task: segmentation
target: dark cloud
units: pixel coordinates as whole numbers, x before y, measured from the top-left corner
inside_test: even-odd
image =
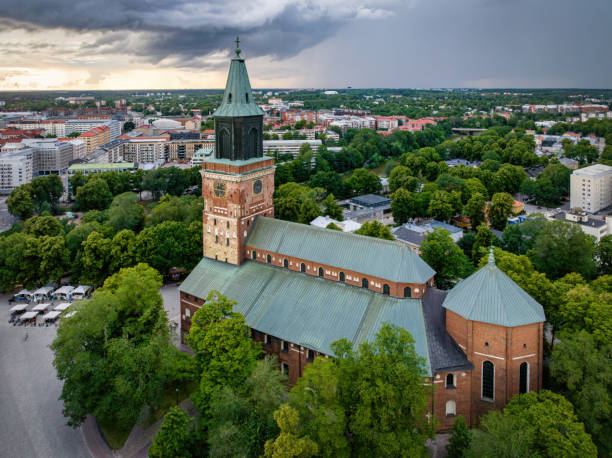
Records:
[[[82,52],[95,52],[101,54],[117,53],[131,55],[147,62],[186,66],[203,64],[201,58],[220,51],[228,52],[236,35],[240,35],[249,57],[267,55],[277,58],[285,58],[313,46],[335,33],[338,27],[356,18],[380,18],[391,14],[390,8],[399,4],[399,0],[372,0],[357,4],[351,0],[328,1],[324,0],[282,0],[275,2],[239,0],[216,1],[210,0],[195,2],[191,0],[147,0],[143,1],[125,0],[30,0],[23,2],[0,0],[0,28],[18,27],[59,28],[80,32],[89,31],[103,32],[102,36],[94,41],[83,45]]]

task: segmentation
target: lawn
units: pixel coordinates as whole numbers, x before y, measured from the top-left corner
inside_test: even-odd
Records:
[[[125,430],[118,428],[116,423],[105,423],[98,421],[99,428],[105,440],[112,449],[117,450],[123,448],[132,428]],[[177,394],[175,385],[166,388],[163,394],[158,407],[152,410],[145,423],[148,427],[149,426],[164,416],[169,409],[177,404]],[[179,386],[178,399],[179,403],[191,395],[197,389],[197,382],[189,382]]]

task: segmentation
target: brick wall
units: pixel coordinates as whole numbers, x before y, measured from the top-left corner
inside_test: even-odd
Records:
[[[421,298],[426,290],[427,284],[407,283],[400,283],[394,282],[353,271],[333,266],[322,264],[299,258],[288,256],[265,250],[255,249],[251,246],[245,246],[245,258],[257,261],[263,263],[268,263],[268,256],[270,256],[270,260],[269,264],[279,267],[285,268],[285,260],[287,260],[287,268],[294,271],[300,271],[302,262],[305,264],[305,273],[315,276],[319,276],[319,268],[323,268],[323,278],[334,281],[340,281],[340,272],[344,273],[345,277],[344,283],[358,287],[362,287],[362,278],[368,279],[368,289],[379,293],[383,293],[383,289],[385,284],[389,285],[389,295],[395,297],[404,298],[404,287],[411,287],[411,298]],[[253,257],[253,251],[256,251],[256,258]]]
[[[469,426],[471,423],[471,370],[458,370],[460,371],[445,372],[437,373],[433,380],[433,394],[434,414],[439,424],[438,431],[450,430],[457,415],[463,416]],[[455,402],[455,415],[451,414],[447,415],[447,402]],[[447,385],[447,376],[451,373],[454,384]]]

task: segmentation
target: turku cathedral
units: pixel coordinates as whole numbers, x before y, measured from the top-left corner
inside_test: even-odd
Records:
[[[469,425],[475,424],[481,415],[492,409],[501,409],[515,394],[538,390],[542,387],[543,339],[545,317],[542,307],[497,267],[492,253],[485,266],[449,291],[434,288],[435,271],[407,246],[401,243],[274,219],[274,159],[262,156],[263,112],[254,101],[244,60],[238,47],[231,62],[222,103],[215,113],[215,156],[202,163],[203,227],[203,258],[180,287],[181,336],[189,332],[191,319],[212,289],[238,302],[235,310],[243,314],[255,340],[259,341],[266,352],[276,355],[291,384],[295,384],[307,365],[319,356],[334,357],[330,344],[344,337],[356,345],[373,338],[385,322],[403,327],[413,335],[416,351],[426,360],[427,382],[431,385],[430,413],[436,416],[442,430],[450,429],[456,415],[462,415]]]

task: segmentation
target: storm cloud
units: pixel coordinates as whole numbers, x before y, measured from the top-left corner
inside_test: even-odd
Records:
[[[225,53],[231,48],[234,38],[239,35],[244,43],[248,43],[248,56],[253,57],[266,55],[279,59],[294,55],[317,44],[335,33],[343,25],[353,20],[380,19],[391,16],[401,1],[387,0],[369,0],[359,3],[349,0],[258,0],[254,1],[234,0],[223,1],[163,0],[103,0],[30,0],[20,2],[0,0],[0,28],[60,28],[77,32],[93,31],[102,32],[100,38],[82,45],[83,53],[94,51],[99,54],[128,54],[150,63],[172,65],[189,60],[189,65],[207,65],[211,63],[203,57],[219,52]]]

